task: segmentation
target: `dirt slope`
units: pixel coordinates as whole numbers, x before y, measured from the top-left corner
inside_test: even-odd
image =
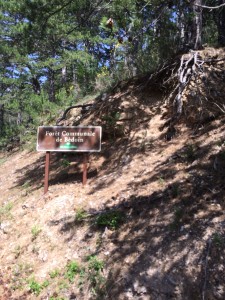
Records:
[[[94,109],[87,113],[80,123],[86,125],[95,125],[100,123],[103,127],[102,153],[90,155],[88,185],[83,187],[81,183],[82,157],[78,155],[52,155],[49,193],[43,197],[44,154],[24,151],[1,156],[0,197],[0,299],[108,299],[116,300],[135,299],[183,299],[225,299],[224,259],[225,249],[224,181],[225,165],[225,118],[221,115],[192,127],[188,122],[182,122],[176,125],[176,134],[168,138],[169,133],[167,125],[169,111],[168,104],[165,100],[165,91],[153,85],[147,87],[141,79],[142,89],[138,80],[118,84],[114,91],[96,102]],[[72,114],[69,122],[76,122],[77,117]]]

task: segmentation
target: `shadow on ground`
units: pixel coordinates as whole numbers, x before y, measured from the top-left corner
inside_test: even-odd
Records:
[[[183,299],[225,299],[224,263],[225,247],[225,219],[224,215],[225,197],[225,189],[223,180],[225,173],[225,151],[223,147],[214,155],[211,148],[218,144],[218,140],[201,147],[192,143],[192,148],[188,144],[178,151],[172,154],[170,159],[163,161],[153,172],[149,172],[147,179],[135,183],[134,190],[157,181],[163,173],[163,183],[157,190],[146,196],[131,195],[118,204],[111,204],[117,199],[110,199],[105,204],[105,210],[92,213],[89,221],[90,227],[83,239],[86,243],[94,243],[93,237],[96,232],[100,233],[101,239],[101,245],[96,246],[95,254],[102,255],[108,252],[109,256],[104,256],[106,267],[109,271],[106,280],[106,287],[104,299]],[[101,231],[95,224],[94,219],[101,214],[120,211],[125,216],[124,223],[116,230]],[[76,239],[77,228],[83,225],[71,220],[58,220],[57,226],[62,233],[70,232],[70,240]],[[182,165],[186,175],[178,181],[175,167],[178,163]],[[95,189],[101,189],[100,185]]]

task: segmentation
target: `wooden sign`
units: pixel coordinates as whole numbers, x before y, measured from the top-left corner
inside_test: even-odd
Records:
[[[97,152],[101,151],[101,144],[102,128],[99,126],[79,126],[75,127],[55,126],[38,126],[37,147],[37,151],[49,151],[72,152]]]
[[[38,126],[37,143],[37,151],[46,151],[45,169],[44,190],[44,194],[48,193],[49,180],[50,158],[50,152],[54,151],[63,152],[83,152],[83,185],[85,185],[87,181],[87,170],[88,156],[87,152],[97,152],[101,151],[101,145],[102,127],[98,126],[80,126],[76,127],[54,126]]]

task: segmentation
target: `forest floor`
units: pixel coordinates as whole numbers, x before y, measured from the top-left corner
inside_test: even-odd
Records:
[[[88,180],[87,186],[82,186],[82,156],[78,154],[51,154],[50,191],[43,196],[43,185],[45,158],[43,153],[23,151],[18,152],[2,153],[0,159],[1,172],[0,177],[0,300],[44,299],[55,300],[69,299],[156,300],[178,299],[182,300],[213,299],[225,299],[225,192],[224,178],[225,172],[225,117],[221,116],[195,127],[189,127],[184,123],[178,124],[174,138],[168,138],[168,132],[164,125],[167,120],[167,106],[160,91],[150,90],[141,93],[131,83],[117,89],[98,105],[94,115],[90,113],[83,124],[95,125],[100,118],[103,123],[102,152],[89,155]]]

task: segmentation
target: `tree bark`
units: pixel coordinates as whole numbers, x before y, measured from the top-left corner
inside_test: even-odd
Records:
[[[202,5],[202,0],[192,0],[191,4],[189,5],[189,9],[188,14],[193,15],[190,19],[186,24],[185,33],[185,46],[186,46],[190,49],[192,49],[197,50],[202,48],[202,8],[197,5]]]
[[[37,95],[40,95],[41,91],[41,87],[39,82],[36,76],[33,76],[31,80],[32,80],[32,84],[33,90]]]
[[[218,42],[219,46],[220,46],[224,47],[225,45],[225,7],[222,7],[219,12],[218,15],[218,20],[217,24],[218,32]],[[222,2],[219,4],[224,4],[225,2],[225,0],[223,0],[219,1]]]
[[[178,12],[178,18],[177,22],[178,32],[178,43],[179,41],[178,50],[180,51],[184,49],[185,45],[185,20],[183,4],[183,0],[181,0],[179,1]]]
[[[194,2],[193,13],[194,11],[193,28],[193,35],[194,49],[197,50],[202,48],[202,8],[199,6],[197,5],[202,5],[202,0],[195,0]]]
[[[2,135],[4,131],[4,104],[0,104],[0,135]]]
[[[50,69],[49,70],[49,101],[51,102],[55,102],[55,75],[54,70]]]
[[[62,79],[61,80],[63,87],[66,83],[67,79],[67,68],[65,65],[64,67],[62,67],[61,74],[62,78],[61,76]]]

